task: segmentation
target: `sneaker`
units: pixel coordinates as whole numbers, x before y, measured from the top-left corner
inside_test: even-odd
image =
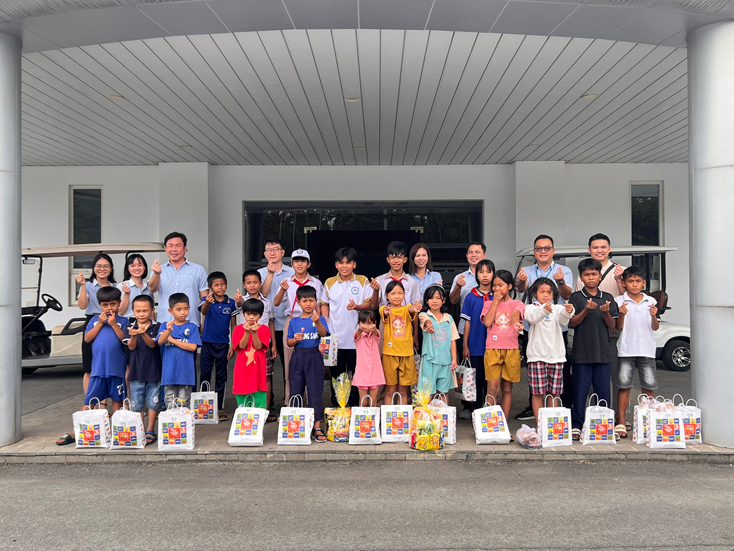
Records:
[[[531,420],[535,418],[534,415],[533,409],[529,407],[513,417],[517,420]]]
[[[468,409],[464,409],[459,415],[459,419],[462,419],[467,420],[471,419],[471,413]]]

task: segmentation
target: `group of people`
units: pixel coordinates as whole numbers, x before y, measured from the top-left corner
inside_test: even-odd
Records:
[[[513,385],[521,381],[521,340],[525,351],[531,398],[527,414],[537,418],[539,407],[559,396],[572,410],[573,438],[579,439],[589,388],[611,403],[610,377],[618,387],[616,436],[625,438],[630,427],[624,422],[634,370],[638,370],[643,391],[651,396],[656,388],[654,332],[658,326],[656,302],[643,292],[647,278],[641,267],[622,267],[609,261],[610,238],[600,233],[589,238],[589,258],[580,261],[576,282],[569,268],[555,263],[553,238],[541,234],[534,241],[535,264],[516,273],[494,267],[482,242],[469,243],[466,254],[468,269],[455,277],[447,293],[441,275],[433,269],[429,246],[395,241],[387,245],[388,272],[373,279],[356,274],[358,252],[346,246],[335,252],[336,275],[323,283],[309,273],[311,261],[308,250],[292,250],[290,267],[282,262],[286,251],[280,239],[268,239],[265,244],[266,267],[244,272],[240,289],[230,298],[226,274],[216,271],[207,274],[203,267],[186,259],[187,238],[175,231],[163,239],[169,261],[162,265],[156,260],[149,269],[142,255],[127,256],[122,284],[115,284],[113,261],[105,254],[96,255],[89,279],[80,273],[78,303],[87,315],[83,349],[85,406],[98,398],[104,408],[108,399],[116,411],[129,393],[132,411],[148,413],[146,441],[154,443],[157,413],[175,402],[187,405],[197,381],[195,354],[201,348],[199,382],[211,382],[213,371],[222,421],[229,360],[235,357],[233,392],[238,404],[270,409],[269,421],[276,420],[272,382],[276,360],[282,363],[286,405],[292,395],[306,396],[315,413],[313,439],[326,442],[323,420],[324,363],[320,347],[322,337],[333,336],[339,350],[331,374],[351,373],[354,391],[349,403],[356,406],[367,395],[375,405],[398,394],[405,404],[419,376],[438,394],[455,388],[454,370],[465,360],[476,370],[477,400],[463,403],[462,419],[471,418],[471,412],[498,398],[506,417],[510,413]],[[567,358],[567,328],[575,328],[571,355]],[[457,303],[461,313],[457,325],[449,311]],[[57,443],[70,443],[74,438],[67,433]],[[159,308],[155,314],[154,295],[157,291]],[[338,405],[332,389],[332,406]]]

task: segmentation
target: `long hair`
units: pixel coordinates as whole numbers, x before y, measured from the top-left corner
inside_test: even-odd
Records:
[[[110,256],[104,253],[100,253],[93,258],[92,265],[92,270],[91,274],[87,279],[87,281],[92,282],[96,277],[95,273],[94,268],[97,262],[102,259],[106,260],[110,265],[110,273],[108,277],[108,282],[113,286],[116,282],[114,275],[114,264]]]
[[[130,255],[126,258],[125,263],[123,275],[123,281],[131,280],[131,275],[129,270],[129,266],[133,264],[135,260],[140,260],[144,267],[144,271],[141,277],[144,281],[147,277],[148,273],[148,266],[146,260],[141,254],[135,253]]]
[[[517,295],[514,284],[514,278],[512,273],[507,270],[501,269],[494,273],[493,281],[498,278],[511,287],[511,295],[509,292],[508,295],[513,299],[515,299]]]
[[[538,277],[533,283],[529,289],[527,294],[526,301],[529,304],[533,302],[533,300],[537,300],[537,297],[536,297],[538,289],[543,285],[549,285],[552,291],[553,295],[553,304],[557,304],[560,295],[558,287],[552,280],[546,277]]]
[[[414,274],[416,271],[416,267],[414,261],[415,256],[420,249],[424,249],[427,253],[428,261],[425,268],[429,271],[433,271],[432,258],[430,250],[425,244],[421,243],[417,243],[410,249],[409,256],[409,274]]]
[[[449,308],[447,302],[447,297],[446,292],[442,285],[438,284],[430,284],[424,292],[421,312],[427,312],[431,309],[428,305],[428,300],[434,297],[435,294],[438,293],[443,302],[440,309],[441,313],[449,313]]]

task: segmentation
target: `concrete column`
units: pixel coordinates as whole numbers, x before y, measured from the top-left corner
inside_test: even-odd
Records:
[[[693,393],[702,411],[703,442],[734,449],[734,431],[730,422],[734,417],[734,371],[731,367],[734,329],[734,295],[729,288],[734,281],[734,218],[733,214],[734,199],[734,100],[734,21],[701,27],[688,35],[688,48],[690,227],[691,340]]]
[[[2,273],[0,280],[0,447],[20,440],[22,435],[21,394],[21,256],[21,195],[20,191],[21,153],[21,45],[16,38],[0,33],[0,266]]]

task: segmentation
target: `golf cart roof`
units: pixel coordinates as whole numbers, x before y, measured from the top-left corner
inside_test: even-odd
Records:
[[[609,257],[639,255],[669,253],[667,252],[677,251],[677,247],[655,246],[628,246],[624,247],[612,247],[612,251]],[[554,258],[582,258],[589,257],[588,247],[582,246],[564,246],[555,248]],[[516,254],[517,257],[529,257],[533,256],[533,248],[528,248],[520,250]]]
[[[164,249],[163,243],[143,242],[141,243],[98,243],[25,248],[22,251],[22,257],[38,257],[42,258],[65,257],[88,255],[95,255],[100,253],[113,254],[125,254],[131,252],[162,252]]]

